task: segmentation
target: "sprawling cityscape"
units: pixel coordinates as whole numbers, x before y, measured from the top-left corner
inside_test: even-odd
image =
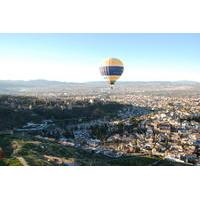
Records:
[[[31,82],[24,82],[0,81],[3,86],[3,91],[1,88],[0,105],[0,165],[63,165],[67,166],[90,165],[153,165],[157,166],[162,165],[200,165],[200,84],[197,82],[189,82],[185,81],[175,82],[119,82],[112,91],[101,82],[92,83],[66,83],[56,82],[52,83],[47,81],[40,80]]]
[[[0,64],[1,68],[0,79],[0,165],[9,166],[17,165],[28,166],[139,166],[187,166],[200,165],[200,84],[199,80],[200,66],[200,34],[174,34],[106,33],[60,33],[8,34],[0,34]]]
[[[42,199],[53,200],[66,198],[71,199],[104,200],[102,199],[119,200],[132,198],[140,200],[167,200],[171,199],[180,200],[194,200],[199,198],[198,182],[200,178],[200,64],[200,0],[172,0],[162,1],[156,0],[150,1],[146,0],[102,1],[88,0],[84,1],[76,0],[30,0],[0,1],[0,141],[0,197],[4,200],[10,199],[31,200]]]

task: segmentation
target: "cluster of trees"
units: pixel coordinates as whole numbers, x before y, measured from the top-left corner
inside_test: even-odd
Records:
[[[200,117],[193,117],[191,120],[198,122],[200,122]]]
[[[26,123],[32,121],[36,122],[41,120],[42,118],[40,116],[32,115],[33,113],[31,111],[27,110],[22,110],[16,111],[10,108],[2,107],[0,107],[0,131],[5,130],[14,129],[12,128],[20,127]]]
[[[96,119],[101,118],[106,116],[113,117],[115,116],[119,109],[121,109],[124,105],[119,104],[115,103],[111,103],[105,104],[101,103],[97,103],[95,104],[89,105],[82,107],[75,107],[71,110],[67,109],[62,109],[58,107],[46,108],[48,107],[37,107],[32,109],[32,112],[36,113],[37,115],[41,116],[46,119],[58,120],[71,119],[81,119],[81,118],[90,120],[92,119]]]
[[[93,138],[98,139],[102,141],[104,141],[109,137],[110,133],[107,125],[103,125],[105,126],[95,126],[91,128],[91,130],[92,134],[91,134]]]
[[[96,102],[92,104],[88,104],[86,101],[84,105],[85,106],[75,107],[72,109],[64,108],[63,110],[62,106],[59,106],[59,101],[55,103],[54,100],[51,105],[52,106],[48,106],[50,100],[47,101],[30,97],[18,97],[0,96],[0,131],[10,129],[17,128],[22,126],[28,122],[33,122],[37,123],[43,120],[49,119],[54,120],[64,120],[71,122],[76,122],[82,120],[91,120],[106,117],[113,117],[117,115],[118,110],[123,108],[125,105],[109,102],[110,103]],[[78,105],[82,104],[78,101]],[[33,105],[31,107],[28,105]],[[61,100],[61,104],[63,103]],[[73,103],[76,104],[76,102]]]
[[[185,120],[190,122],[193,121],[200,122],[200,116],[191,116],[193,117],[184,118],[180,119],[181,122],[185,121]]]

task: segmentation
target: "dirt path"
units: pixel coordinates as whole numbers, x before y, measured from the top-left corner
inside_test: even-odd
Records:
[[[17,157],[17,158],[21,163],[23,166],[28,166],[28,164],[24,158],[22,157]]]

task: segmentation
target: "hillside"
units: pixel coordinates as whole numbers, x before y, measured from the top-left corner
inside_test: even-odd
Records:
[[[146,157],[133,156],[117,158],[111,158],[104,156],[91,153],[71,147],[64,146],[52,140],[41,139],[28,135],[18,134],[12,135],[6,134],[4,135],[0,135],[0,143],[1,155],[4,155],[0,160],[0,165],[15,166],[27,165],[36,166],[60,166],[64,165],[71,166],[117,166],[145,166],[149,165],[172,166],[183,165],[185,164],[177,163]]]

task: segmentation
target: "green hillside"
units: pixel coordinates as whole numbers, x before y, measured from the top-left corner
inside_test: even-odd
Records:
[[[30,135],[14,134],[16,135],[0,135],[0,147],[3,152],[4,158],[0,160],[0,165],[11,166],[29,165],[34,166],[48,166],[67,165],[90,166],[135,166],[158,165],[170,166],[177,165],[183,165],[183,164],[160,160],[147,157],[141,157],[135,156],[116,158],[109,158],[105,156],[87,152],[73,147],[67,147],[57,143],[58,142],[43,139],[39,139]]]

